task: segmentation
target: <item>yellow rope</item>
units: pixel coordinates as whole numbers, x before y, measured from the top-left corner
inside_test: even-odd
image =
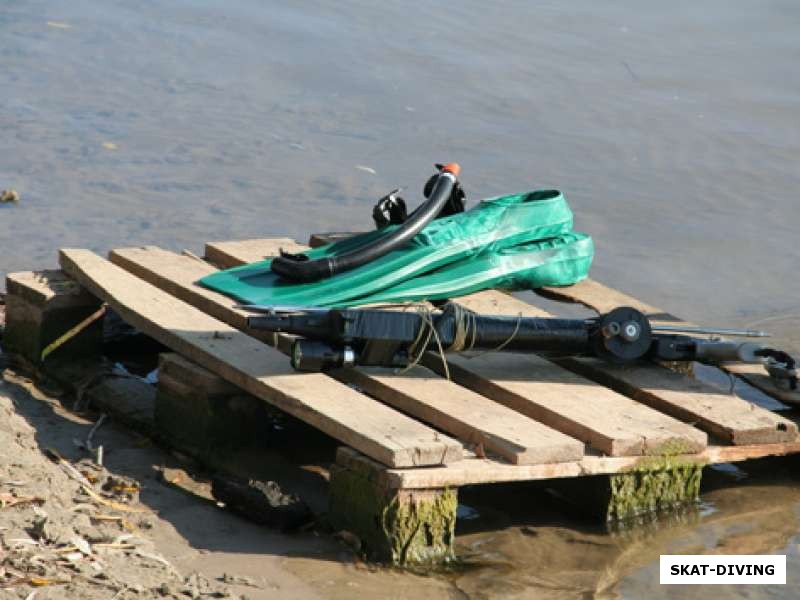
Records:
[[[449,380],[450,376],[448,364],[444,354],[448,352],[468,352],[473,349],[477,340],[477,321],[478,315],[458,304],[452,303],[455,323],[453,341],[448,347],[444,349],[433,319],[433,311],[423,305],[417,305],[416,308],[422,322],[416,337],[409,347],[409,364],[399,372],[405,373],[419,364],[432,339],[435,339],[438,349],[439,356],[442,362],[445,377]],[[508,338],[496,347],[474,354],[465,358],[475,358],[491,352],[498,352],[505,348],[518,334],[522,319],[522,313],[518,313],[514,331]]]
[[[44,361],[46,357],[87,328],[98,319],[104,315],[107,307],[104,303],[97,311],[70,329],[47,346],[41,353],[41,360]]]
[[[446,379],[450,380],[449,368],[445,356],[445,352],[431,315],[432,311],[423,306],[418,306],[417,310],[422,320],[422,324],[414,341],[409,348],[409,356],[413,358],[405,368],[400,371],[401,374],[407,372],[418,365],[423,355],[426,351],[432,337],[435,338],[442,363]],[[426,330],[427,328],[427,336],[424,344],[419,344]]]

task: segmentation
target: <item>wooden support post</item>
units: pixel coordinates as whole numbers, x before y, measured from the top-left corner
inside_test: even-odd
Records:
[[[457,501],[457,488],[401,490],[388,488],[381,475],[385,467],[346,448],[340,448],[338,456],[339,463],[331,467],[329,493],[329,519],[334,528],[351,532],[360,539],[362,551],[372,560],[405,566],[443,563],[454,559],[454,544]]]
[[[158,390],[155,409],[155,420],[157,433],[172,446],[206,462],[214,463],[218,454],[232,451],[268,438],[276,418],[277,412],[257,398],[244,392],[208,370],[174,353],[165,353],[160,356]]]
[[[702,474],[702,463],[682,461],[673,456],[650,457],[630,470],[614,474],[553,481],[552,488],[568,502],[577,506],[581,511],[609,522],[622,522],[641,517],[652,516],[660,512],[678,509],[693,505],[698,501]]]
[[[702,475],[702,467],[695,464],[685,464],[653,469],[641,469],[628,473],[609,476],[609,502],[605,517],[607,521],[622,521],[642,515],[650,514],[694,504],[699,501],[699,494]]]
[[[54,342],[81,323],[86,322],[86,326],[47,356],[48,360],[68,356],[72,358],[102,353],[102,319],[98,313],[102,303],[62,272],[53,270],[49,271],[12,273],[6,278],[6,321],[3,343],[5,351],[30,366],[37,367],[44,363],[43,352]],[[93,314],[99,317],[92,320]]]

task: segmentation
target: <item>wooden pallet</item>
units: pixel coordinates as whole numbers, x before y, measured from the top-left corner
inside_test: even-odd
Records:
[[[344,370],[328,375],[292,373],[286,359],[257,340],[288,350],[289,337],[246,330],[246,313],[234,307],[235,301],[195,284],[198,279],[216,270],[209,262],[151,247],[113,250],[110,263],[85,251],[62,251],[61,260],[63,269],[145,332],[226,379],[306,421],[388,467],[450,465],[461,474],[447,479],[449,485],[571,475],[577,472],[613,473],[637,463],[637,457],[662,454],[668,448],[710,463],[796,451],[797,426],[793,421],[658,365],[618,367],[587,359],[550,361],[531,355],[490,354],[471,359],[455,355],[447,360],[452,382],[434,373],[443,371],[440,357],[426,357],[427,368],[401,376],[381,369]],[[275,254],[280,247],[301,250],[303,246],[283,239],[208,243],[206,255],[221,267],[229,267]],[[548,315],[544,311],[501,292],[483,292],[457,300],[471,310],[499,314]],[[406,487],[419,486],[410,471],[392,479]],[[468,469],[459,458],[471,456],[476,447],[493,458],[467,458]],[[501,468],[505,463],[527,467],[519,470]],[[561,465],[537,470],[531,465]]]
[[[386,369],[351,369],[322,374],[293,372],[286,356],[293,338],[248,329],[245,312],[236,308],[236,301],[198,285],[197,280],[218,270],[274,256],[280,248],[299,252],[307,247],[285,238],[208,243],[204,259],[151,246],[113,250],[108,261],[87,250],[61,250],[60,260],[62,271],[134,326],[197,365],[341,441],[333,482],[342,482],[339,497],[354,496],[352,474],[380,490],[382,501],[403,505],[429,501],[431,491],[440,503],[443,490],[474,484],[620,474],[682,466],[731,462],[800,452],[797,421],[656,363],[620,367],[585,358],[550,360],[534,355],[500,353],[447,357],[447,370],[438,354],[424,357],[423,365],[403,375]],[[636,306],[655,320],[680,321],[675,317],[589,279],[572,287],[540,290],[542,294],[605,311],[619,305]],[[455,300],[467,308],[487,314],[550,316],[545,310],[503,292],[486,291]],[[733,367],[726,370],[783,403],[800,403],[800,394],[775,388],[760,366]],[[9,276],[9,290],[35,286],[21,276]],[[339,512],[359,512],[347,503]]]

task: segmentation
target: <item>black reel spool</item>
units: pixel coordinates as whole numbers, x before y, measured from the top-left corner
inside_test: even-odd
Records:
[[[591,342],[595,355],[600,358],[616,364],[622,364],[634,361],[645,356],[651,348],[652,340],[652,333],[649,321],[643,313],[631,307],[618,307],[600,317],[591,333]]]

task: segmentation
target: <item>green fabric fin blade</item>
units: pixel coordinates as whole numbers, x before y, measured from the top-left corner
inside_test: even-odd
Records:
[[[512,291],[533,289],[538,287],[570,285],[585,278],[588,274],[594,252],[593,241],[588,235],[574,232],[554,238],[507,248],[495,253],[487,253],[457,262],[375,293],[349,302],[349,306],[378,303],[413,301],[433,301],[453,298],[492,288]]]
[[[270,261],[266,260],[213,274],[199,281],[202,285],[235,298],[241,302],[253,304],[308,306],[347,306],[364,303],[362,299],[403,285],[410,293],[417,278],[437,271],[449,265],[462,264],[474,285],[479,285],[480,269],[491,267],[490,263],[468,262],[495,256],[500,257],[505,250],[542,240],[553,239],[572,231],[573,215],[563,195],[556,190],[543,190],[490,198],[483,201],[468,211],[433,221],[407,244],[366,265],[321,281],[310,283],[297,283],[284,280],[270,272]],[[305,252],[309,258],[340,255],[362,246],[387,233],[388,229],[363,234]],[[510,263],[513,259],[506,257],[502,264]]]

